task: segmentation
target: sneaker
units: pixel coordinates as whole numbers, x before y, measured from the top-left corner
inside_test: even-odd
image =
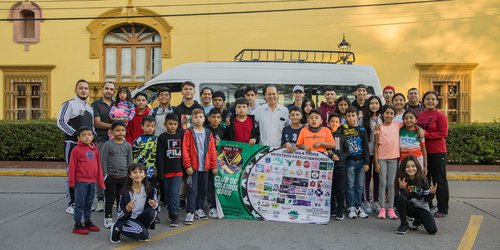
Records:
[[[73,228],[72,233],[76,234],[85,235],[89,234],[89,232],[86,228],[81,225],[81,223],[76,225],[75,224],[74,230]]]
[[[434,217],[437,218],[442,218],[446,216],[446,214],[442,212],[438,211],[435,213],[434,212]]]
[[[144,243],[148,242],[151,240],[148,238],[144,239],[138,239],[139,242]]]
[[[170,218],[170,222],[169,226],[172,227],[178,227],[178,215],[174,216],[172,216],[171,220]]]
[[[414,231],[418,230],[418,229],[421,225],[420,221],[419,219],[415,219],[410,226],[409,225],[410,230]]]
[[[218,218],[218,213],[216,208],[211,208],[209,211],[209,215],[210,217],[216,219],[214,218]]]
[[[366,218],[368,217],[368,213],[367,215],[366,212],[363,210],[364,209],[360,207],[356,209],[357,216],[360,218]]]
[[[437,208],[438,207],[433,204],[429,204],[429,209],[431,212]]]
[[[371,202],[367,202],[369,201],[365,202],[364,206],[364,210],[366,214],[371,214],[372,212],[372,206]]]
[[[193,212],[189,212],[186,214],[185,221],[185,225],[192,225],[194,220],[194,214]]]
[[[100,228],[95,225],[91,222],[85,222],[85,228],[90,232],[96,232],[100,231]]]
[[[372,205],[372,211],[374,211],[378,213],[380,210],[381,209],[380,204],[379,202],[373,202]]]
[[[113,222],[112,218],[104,218],[104,227],[107,229],[111,228],[112,224],[113,226]]]
[[[348,218],[352,219],[356,219],[357,217],[357,215],[355,207],[349,207],[349,209]]]
[[[380,208],[378,215],[378,218],[381,219],[385,219],[386,217],[386,212],[385,208]]]
[[[104,210],[104,200],[98,200],[96,205],[95,210],[97,212],[103,212]]]
[[[160,223],[160,219],[157,215],[155,218],[155,224],[159,224]]]
[[[199,209],[195,211],[195,217],[198,219],[203,220],[207,220],[208,218],[207,216],[202,209]]]
[[[110,234],[110,241],[113,243],[120,243],[121,241],[121,235],[120,233],[115,226],[115,224],[114,223],[111,227]]]
[[[75,204],[73,203],[72,203],[67,207],[66,212],[67,213],[71,215],[74,215],[74,208]]]
[[[395,212],[393,208],[389,208],[387,212],[389,218],[392,219],[398,219],[398,217]]]
[[[403,235],[407,233],[409,229],[409,226],[407,224],[404,224],[400,225],[396,231],[397,234],[399,234]]]
[[[335,213],[333,219],[334,217],[334,220],[342,221],[345,217],[343,212],[340,211]]]

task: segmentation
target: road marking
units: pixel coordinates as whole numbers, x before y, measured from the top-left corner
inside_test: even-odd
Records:
[[[200,227],[211,223],[215,221],[216,220],[204,220],[189,226],[183,226],[177,229],[171,230],[167,232],[152,237],[148,243],[133,242],[116,248],[113,249],[115,250],[126,250],[135,248],[140,246],[144,246],[147,244],[154,242],[182,233],[199,228]]]
[[[479,231],[481,224],[483,220],[483,216],[479,215],[472,215],[470,219],[469,224],[465,233],[457,249],[458,250],[469,250],[473,248],[475,240]]]

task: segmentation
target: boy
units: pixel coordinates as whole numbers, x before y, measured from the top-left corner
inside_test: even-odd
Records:
[[[127,124],[126,133],[126,141],[132,145],[134,144],[134,140],[140,136],[144,133],[142,126],[143,126],[143,118],[149,115],[151,109],[147,106],[148,104],[148,97],[146,93],[141,91],[136,94],[135,99],[135,115],[131,121]],[[145,166],[149,166],[146,163]]]
[[[348,211],[349,211],[348,216],[350,219],[354,219],[358,217],[363,218],[369,217],[361,207],[361,204],[365,180],[365,172],[369,170],[369,156],[368,141],[366,131],[363,127],[357,125],[358,117],[358,110],[354,107],[349,107],[346,111],[346,117],[347,123],[342,126],[343,133],[346,137],[349,147],[349,154],[346,160],[346,187]]]
[[[158,173],[158,177],[163,183],[164,191],[163,195],[166,203],[167,203],[168,215],[171,227],[177,227],[178,225],[180,198],[180,189],[183,179],[182,156],[182,141],[183,135],[181,130],[178,130],[178,116],[172,113],[165,116],[165,124],[166,130],[158,139],[156,159],[156,166]]]
[[[93,132],[91,128],[85,126],[81,126],[76,134],[78,139],[78,145],[72,150],[69,164],[68,177],[68,186],[74,188],[75,192],[75,198],[74,217],[75,225],[72,233],[84,235],[89,233],[89,231],[94,232],[100,231],[100,228],[96,226],[92,223],[90,218],[91,214],[91,208],[94,198],[96,181],[103,190],[104,188],[104,183],[102,170],[99,158],[98,146],[92,143],[93,137]],[[84,218],[84,227],[81,222],[82,214]]]
[[[180,129],[185,130],[192,126],[191,121],[192,111],[196,109],[204,109],[198,102],[194,100],[195,90],[195,84],[189,81],[185,81],[187,82],[182,83],[181,88],[182,100],[181,104],[177,106],[176,113],[179,119],[179,125]]]
[[[352,107],[353,105],[358,111],[358,116],[360,119],[363,115],[362,111],[363,111],[367,97],[367,89],[366,85],[362,84],[357,84],[359,85],[356,85],[354,90],[354,94],[356,98],[352,103]]]
[[[336,93],[335,89],[331,86],[327,86],[324,90],[324,95],[325,101],[320,103],[318,110],[321,112],[323,121],[323,126],[325,126],[326,128],[329,118],[330,115],[336,112]]]
[[[302,149],[308,152],[314,151],[325,152],[329,149],[333,149],[335,146],[335,142],[333,138],[331,133],[328,128],[322,126],[323,121],[322,120],[320,111],[316,109],[312,109],[309,114],[308,119],[307,117],[308,124],[302,129],[296,142],[297,148]]]
[[[212,100],[213,106],[221,111],[222,122],[223,120],[224,122],[228,114],[228,112],[225,108],[225,102],[226,98],[225,94],[221,91],[216,91],[213,93]],[[225,124],[222,125],[225,126]]]
[[[294,106],[289,109],[289,118],[291,122],[291,124],[283,128],[282,135],[281,143],[282,147],[285,147],[290,153],[296,150],[297,149],[296,144],[298,137],[303,126],[301,123],[302,117],[302,111],[300,107]]]
[[[222,119],[220,110],[216,108],[212,108],[208,114],[209,125],[205,126],[210,130],[215,141],[216,147],[225,136],[225,130],[220,124]],[[218,216],[216,205],[215,191],[214,180],[214,176],[210,171],[208,174],[208,191],[207,198],[209,210],[209,216],[212,218],[217,218]]]
[[[225,139],[232,141],[247,143],[251,146],[257,142],[259,138],[259,132],[256,126],[255,119],[254,115],[248,115],[248,102],[245,98],[239,97],[235,103],[235,107],[236,115],[233,115],[230,119],[230,125],[226,127],[225,135]]]
[[[335,141],[335,147],[332,151],[332,159],[335,163],[333,174],[332,187],[332,201],[336,201],[331,203],[332,204],[331,213],[334,219],[340,221],[344,219],[345,201],[345,178],[346,174],[345,165],[345,160],[348,155],[349,150],[349,146],[346,140],[345,136],[340,129],[341,123],[340,116],[336,113],[332,113],[329,117],[328,123],[333,137]]]
[[[256,103],[256,101],[258,97],[258,92],[256,87],[252,86],[246,86],[244,90],[244,96],[246,100],[247,100],[249,104],[248,109],[248,114],[249,114],[253,115],[255,110],[260,106]]]
[[[132,148],[130,144],[125,141],[126,125],[120,120],[114,120],[111,126],[112,135],[115,137],[108,141],[103,145],[101,157],[101,162],[103,166],[105,178],[105,209],[104,228],[110,228],[113,223],[112,218],[112,210],[115,200],[118,204],[120,197],[120,192],[127,181],[127,173],[128,167],[132,162]]]
[[[163,125],[165,120],[165,116],[170,113],[177,113],[177,108],[173,106],[170,104],[171,98],[171,92],[169,88],[165,87],[160,87],[158,90],[157,96],[159,103],[159,107],[154,108],[150,113],[154,117],[156,122],[155,133],[154,135],[158,137],[160,135],[164,132],[165,132],[165,128]]]
[[[156,179],[157,171],[155,167],[156,154],[157,142],[157,138],[154,134],[156,124],[155,118],[151,116],[145,116],[142,120],[141,128],[144,134],[135,139],[133,143],[132,154],[133,152],[133,162],[138,163],[142,163],[145,167],[147,179],[150,183],[152,187],[156,187]]]
[[[208,175],[207,171],[211,171],[214,175],[218,174],[216,167],[217,155],[215,147],[215,143],[212,135],[208,129],[203,127],[205,119],[204,113],[202,109],[195,109],[192,113],[192,119],[193,126],[186,130],[183,137],[182,152],[183,165],[188,176],[187,185],[187,199],[185,225],[192,225],[195,214],[198,219],[204,220],[208,219],[203,210],[205,200],[207,193],[207,181]]]
[[[392,86],[388,85],[384,87],[383,91],[383,95],[385,102],[383,109],[384,109],[390,104],[392,104],[392,99],[395,93],[395,88]]]

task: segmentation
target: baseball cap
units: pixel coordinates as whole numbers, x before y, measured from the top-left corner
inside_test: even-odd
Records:
[[[295,85],[293,89],[293,92],[291,93],[295,93],[296,91],[300,91],[304,93],[304,87],[300,85]]]
[[[384,87],[383,91],[387,90],[388,89],[393,91],[394,92],[395,92],[395,88],[392,86],[388,85]]]

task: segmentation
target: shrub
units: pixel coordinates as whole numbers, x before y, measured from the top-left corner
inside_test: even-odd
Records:
[[[477,164],[492,165],[500,163],[500,123],[489,123],[485,124],[459,125],[451,125],[449,129],[449,134],[447,140],[448,162],[454,164]]]

